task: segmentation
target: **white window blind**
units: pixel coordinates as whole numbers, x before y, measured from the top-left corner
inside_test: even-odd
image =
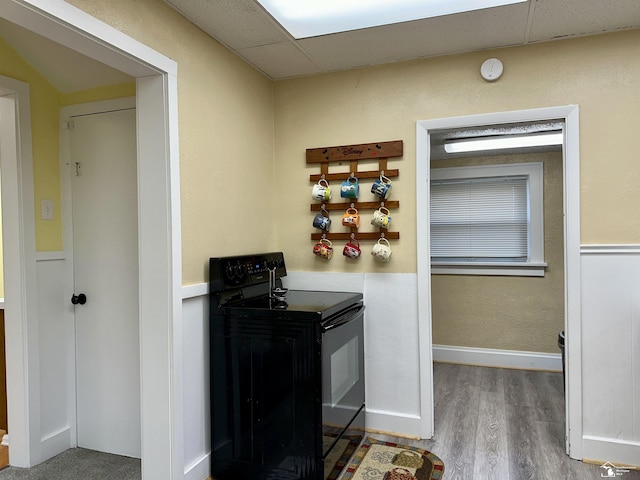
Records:
[[[521,261],[526,262],[529,255],[529,222],[528,175],[454,179],[432,180],[431,185],[431,255],[433,260],[492,261]]]

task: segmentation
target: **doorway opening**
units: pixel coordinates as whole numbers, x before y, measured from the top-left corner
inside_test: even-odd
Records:
[[[179,165],[177,117],[177,66],[175,62],[64,2],[42,2],[34,0],[8,0],[0,13],[1,18],[134,77],[137,85],[137,126],[138,210],[149,214],[140,216],[138,245],[140,274],[139,310],[140,328],[140,371],[143,477],[157,480],[183,477],[182,382],[181,344],[179,335],[181,320],[181,267]],[[33,182],[20,172],[7,180],[3,169],[3,197],[6,184],[18,192],[14,197],[22,199],[21,210],[14,220],[24,231],[16,232],[15,265],[5,264],[6,278],[17,288],[17,296],[7,297],[6,312],[20,310],[7,333],[7,355],[11,465],[26,467],[39,463],[72,445],[63,437],[51,436],[40,420],[41,399],[39,393],[43,379],[39,374],[39,347],[35,333],[39,323],[38,300],[43,291],[38,291],[33,210]],[[20,169],[31,169],[31,158],[22,150],[18,156]],[[5,237],[5,258],[13,258]],[[32,139],[23,137],[17,137],[29,146]],[[54,446],[46,444],[50,439],[61,440]]]
[[[434,435],[432,307],[430,199],[431,195],[431,166],[433,139],[439,132],[461,129],[473,129],[536,122],[559,121],[563,123],[562,168],[563,175],[562,190],[562,203],[564,239],[564,324],[567,335],[566,365],[567,387],[565,402],[566,420],[565,430],[566,438],[565,450],[573,458],[581,458],[581,416],[580,313],[579,202],[579,171],[578,106],[567,106],[520,111],[506,112],[422,121],[417,123],[417,216],[419,336],[421,356],[421,400],[422,434],[426,439]]]

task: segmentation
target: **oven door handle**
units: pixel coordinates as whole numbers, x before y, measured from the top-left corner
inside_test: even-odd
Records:
[[[327,320],[322,326],[322,331],[323,333],[348,323],[358,316],[364,309],[366,307],[363,305],[358,305],[349,309],[335,318]]]

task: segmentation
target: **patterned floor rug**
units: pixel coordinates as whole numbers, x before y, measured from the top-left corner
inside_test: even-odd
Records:
[[[394,443],[381,441],[371,438],[367,438],[356,452],[346,469],[342,479],[347,480],[441,480],[444,472],[444,464],[441,459],[429,451],[415,447],[400,445]]]
[[[362,440],[363,436],[352,436],[344,435],[335,445],[325,459],[324,464],[324,476],[325,480],[335,480],[337,479],[355,450]],[[331,445],[335,441],[336,437],[329,434],[323,434],[323,450]]]

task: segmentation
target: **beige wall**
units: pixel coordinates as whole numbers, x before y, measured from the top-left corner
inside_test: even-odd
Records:
[[[640,243],[640,220],[632,208],[640,202],[640,169],[631,140],[639,127],[640,39],[640,30],[548,43],[429,59],[276,82],[270,81],[186,20],[160,0],[94,2],[90,0],[70,0],[71,3],[178,62],[183,260],[183,284],[206,282],[206,263],[208,256],[277,248],[285,251],[290,270],[362,272],[416,272],[415,187],[415,122],[422,119],[569,104],[580,104],[582,243]],[[339,255],[327,263],[312,256],[309,174],[316,170],[304,164],[305,148],[404,139],[405,153],[403,159],[390,161],[390,168],[400,168],[400,177],[394,181],[393,199],[400,200],[401,208],[394,212],[394,229],[400,231],[401,239],[393,242],[393,261],[388,264],[373,263],[368,253],[371,243],[364,241],[365,257],[357,262],[348,262]],[[496,83],[486,83],[478,76],[479,65],[489,56],[498,56],[505,64],[505,75]],[[52,162],[39,178],[58,178]]]
[[[443,117],[574,104],[580,105],[581,200],[581,243],[640,243],[640,217],[636,214],[640,199],[640,167],[634,140],[640,127],[640,30],[414,61],[285,81],[276,82],[276,165],[279,243],[287,255],[291,270],[362,272],[416,272],[415,143],[416,121]],[[400,170],[400,177],[394,183],[392,198],[400,200],[401,206],[393,218],[402,238],[393,243],[393,259],[388,265],[374,264],[369,257],[355,263],[336,258],[325,263],[312,255],[309,174],[315,170],[305,165],[305,148],[404,139],[404,159],[390,162]],[[486,83],[478,73],[483,59],[498,56],[506,66],[504,76],[496,83]]]
[[[434,344],[445,345],[558,353],[557,335],[564,327],[563,184],[562,153],[558,152],[551,153],[486,157],[466,159],[431,161],[432,168],[528,162],[544,162],[544,204],[545,260],[548,264],[543,277],[432,275],[432,327]]]
[[[209,256],[276,249],[273,183],[274,176],[273,95],[272,82],[186,20],[161,0],[113,0],[105,3],[89,0],[69,0],[70,3],[172,59],[178,62],[179,128],[182,218],[183,285],[206,282]]]

